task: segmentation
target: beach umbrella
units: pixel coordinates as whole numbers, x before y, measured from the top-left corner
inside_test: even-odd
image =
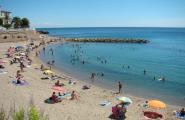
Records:
[[[166,108],[166,104],[164,102],[157,100],[150,100],[148,103],[149,107],[154,108],[159,108],[163,109]]]
[[[54,73],[50,70],[45,70],[44,73],[47,74],[52,74]]]
[[[21,46],[16,46],[15,50],[16,49],[23,49],[25,47]]]
[[[65,89],[59,86],[53,86],[51,89],[56,92],[65,93],[67,91]]]
[[[117,97],[117,100],[124,102],[130,103],[131,105],[132,101],[130,98],[126,97]]]

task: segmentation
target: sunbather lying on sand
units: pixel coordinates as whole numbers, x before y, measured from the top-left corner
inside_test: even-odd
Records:
[[[0,65],[0,69],[4,69],[5,67],[2,65]]]
[[[84,85],[82,88],[83,90],[90,89],[91,86],[89,85]]]
[[[51,78],[53,80],[61,78],[60,76],[56,75],[52,75]]]
[[[56,81],[55,86],[64,86],[64,84],[62,82],[61,84],[59,80],[57,80],[57,83]]]

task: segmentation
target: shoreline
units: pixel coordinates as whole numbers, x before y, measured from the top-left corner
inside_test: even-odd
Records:
[[[54,73],[61,74],[62,74],[67,77],[71,79],[79,81],[83,84],[88,84],[92,86],[100,88],[100,89],[104,89],[110,92],[111,93],[117,92],[112,89],[107,87],[110,87],[102,84],[103,83],[99,84],[98,83],[100,82],[96,82],[92,83],[91,81],[85,80],[80,80],[80,78],[76,78],[71,74],[73,73],[66,73],[64,70],[58,69],[54,66],[52,66],[52,71],[54,71]],[[122,92],[124,93],[118,95],[123,96],[125,95],[130,97],[133,98],[145,100],[145,101],[151,97],[140,97],[136,95],[128,93],[126,93]],[[42,61],[40,57],[35,57],[36,60],[40,62],[39,63],[44,65],[45,66],[50,67],[43,61]],[[166,104],[169,106],[176,108],[182,107],[184,106],[172,104]],[[55,44],[59,44],[62,42],[58,42],[54,43],[48,44],[44,47],[48,47],[50,45]],[[123,86],[123,90],[124,92],[124,88]]]
[[[66,84],[71,79],[77,80],[77,84],[72,86],[65,86],[68,91],[76,90],[80,97],[80,101],[73,101],[67,100],[63,102],[58,104],[50,105],[43,103],[44,99],[50,96],[52,92],[50,89],[51,87],[56,81],[47,80],[45,81],[40,79],[42,72],[35,70],[33,66],[40,68],[40,65],[44,63],[39,59],[40,58],[35,56],[35,50],[31,52],[31,58],[33,61],[32,68],[26,68],[24,74],[25,78],[29,83],[30,85],[26,87],[12,87],[9,76],[15,76],[15,72],[17,68],[17,65],[10,66],[8,63],[6,65],[8,74],[4,76],[0,76],[2,80],[0,86],[0,100],[0,104],[4,103],[4,106],[8,108],[11,103],[8,103],[14,100],[18,105],[25,106],[29,100],[31,95],[33,95],[36,106],[45,110],[47,114],[49,114],[51,120],[58,120],[62,118],[65,120],[79,120],[77,119],[85,120],[87,119],[92,120],[96,119],[101,120],[109,119],[108,117],[111,113],[111,107],[117,103],[118,101],[115,100],[115,97],[120,96],[125,96],[124,94],[118,95],[112,94],[110,90],[94,85],[89,90],[85,91],[81,89],[83,85],[88,84],[81,80],[78,80],[71,75],[70,76],[54,68],[51,70],[58,75],[66,77],[66,79],[59,80]],[[179,106],[167,105],[167,108],[163,110],[159,110],[145,109],[137,105],[142,104],[148,99],[133,96],[129,94],[125,95],[133,100],[133,104],[129,106],[128,111],[126,114],[128,120],[138,119],[139,120],[143,118],[142,110],[146,110],[157,111],[161,113],[165,116],[165,119],[171,120],[175,120],[175,116],[173,116],[173,111],[180,107]],[[16,43],[4,43],[0,44],[0,48],[4,50],[4,53],[8,46],[12,45],[21,44],[23,45],[27,43],[20,42]],[[110,106],[104,107],[100,106],[99,103],[104,100],[108,100],[112,102]],[[41,45],[38,50],[43,49]],[[5,103],[4,99],[8,100]],[[48,39],[52,39],[49,36]],[[39,40],[36,42],[40,42]],[[24,101],[21,100],[24,99]],[[46,44],[49,45],[51,44]]]

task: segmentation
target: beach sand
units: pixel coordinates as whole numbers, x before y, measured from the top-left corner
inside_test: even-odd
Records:
[[[164,115],[164,119],[169,120],[173,120],[177,119],[173,114],[173,110],[177,110],[178,106],[167,105],[166,109],[159,110],[148,108],[144,108],[138,105],[144,103],[147,99],[135,97],[127,94],[117,95],[118,94],[113,94],[111,90],[109,90],[92,85],[91,89],[86,90],[82,90],[82,86],[87,84],[87,83],[77,80],[71,76],[68,76],[61,72],[56,70],[53,70],[55,74],[62,76],[60,80],[62,83],[66,84],[65,89],[70,92],[74,89],[80,97],[79,100],[74,100],[64,99],[61,103],[53,104],[48,104],[44,103],[44,100],[50,97],[52,93],[51,87],[53,86],[56,81],[54,80],[41,80],[40,78],[44,76],[42,71],[39,69],[35,69],[35,67],[40,68],[41,62],[39,58],[35,57],[35,52],[33,52],[31,56],[33,62],[31,68],[25,68],[25,72],[22,73],[24,77],[24,79],[30,84],[26,86],[15,86],[10,82],[15,79],[16,71],[19,70],[19,64],[9,65],[9,62],[5,63],[5,70],[9,73],[0,75],[0,105],[3,104],[4,108],[8,110],[14,103],[16,107],[28,107],[31,99],[33,101],[37,108],[45,112],[46,115],[48,115],[50,120],[108,120],[111,118],[107,118],[111,115],[111,107],[120,102],[115,99],[118,96],[127,96],[133,100],[133,104],[129,105],[126,115],[126,120],[144,120],[143,111],[151,110],[152,111],[156,111]],[[29,42],[16,42],[12,43],[0,43],[0,57],[3,57],[7,62],[11,58],[5,58],[5,54],[7,49],[11,46],[21,45],[25,45]],[[111,101],[112,104],[104,107],[99,105],[100,102],[106,100]],[[78,81],[76,85],[66,85],[70,79]]]

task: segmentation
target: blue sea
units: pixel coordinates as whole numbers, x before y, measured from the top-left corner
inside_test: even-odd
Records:
[[[110,27],[103,28],[99,27],[89,28],[39,28],[39,30],[45,30],[49,31],[49,35],[54,36],[69,38],[138,38],[145,39],[151,42],[147,44],[135,44],[113,43],[69,43],[49,45],[46,49],[46,53],[41,52],[40,57],[45,63],[50,60],[55,60],[55,67],[60,70],[72,76],[87,82],[90,84],[94,84],[116,91],[118,81],[121,81],[123,85],[123,93],[125,93],[141,97],[152,99],[159,99],[167,103],[175,105],[180,105],[185,106],[185,28],[128,28],[123,27],[118,28]],[[90,78],[92,73],[96,73],[97,75],[93,83]],[[55,51],[53,56],[49,51],[50,47]],[[157,80],[165,76],[165,80],[164,82]],[[144,75],[144,69],[147,72]]]

